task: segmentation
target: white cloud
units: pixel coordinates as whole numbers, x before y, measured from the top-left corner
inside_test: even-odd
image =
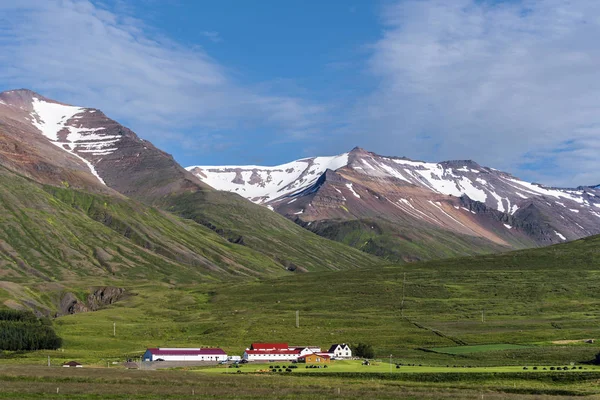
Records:
[[[597,151],[600,147],[600,67],[600,2],[595,0],[498,2],[474,0],[441,0],[417,1],[407,0],[386,8],[384,14],[385,29],[381,39],[374,46],[368,69],[379,79],[379,89],[359,105],[354,126],[371,133],[365,145],[381,152],[431,159],[468,158],[550,184],[571,185],[600,183],[600,158]]]
[[[88,0],[0,0],[0,82],[13,88],[22,87],[34,89],[59,100],[85,106],[100,108],[113,118],[127,122],[144,137],[159,142],[175,138],[186,144],[219,138],[218,132],[261,127],[291,137],[299,137],[313,131],[322,117],[323,107],[303,99],[244,86],[236,82],[232,77],[236,74],[209,56],[202,48],[187,48],[162,36],[131,16],[98,5]],[[206,31],[205,36],[214,41],[220,39],[219,33]],[[187,130],[199,132],[195,137],[181,133]],[[197,148],[205,148],[208,143],[200,143]]]
[[[217,43],[222,42],[223,39],[221,38],[219,33],[215,31],[204,31],[203,30],[202,35],[206,37],[213,42]]]

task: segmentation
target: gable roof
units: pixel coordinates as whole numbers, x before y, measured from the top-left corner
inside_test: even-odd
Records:
[[[68,362],[63,363],[63,365],[74,366],[83,365],[75,361],[70,361]]]
[[[289,348],[288,343],[263,343],[257,342],[251,344],[250,350],[288,350]]]
[[[146,351],[148,351],[154,355],[160,356],[175,355],[179,355],[183,356],[188,355],[227,355],[222,349],[218,348],[150,348]]]
[[[339,345],[342,349],[345,349],[347,346],[349,349],[349,346],[345,343],[341,344],[333,344],[330,348],[328,352],[333,353]]]

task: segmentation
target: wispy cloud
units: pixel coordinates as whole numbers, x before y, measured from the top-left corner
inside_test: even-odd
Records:
[[[204,31],[203,30],[202,35],[206,37],[213,42],[216,43],[222,42],[223,40],[218,32],[214,31]]]
[[[383,16],[384,30],[381,40],[374,44],[368,70],[379,80],[379,89],[358,105],[354,120],[355,127],[371,133],[362,142],[380,151],[430,159],[469,158],[551,184],[567,185],[600,183],[600,67],[600,46],[597,39],[600,35],[600,2],[593,0],[577,0],[566,2],[559,0],[504,2],[469,0],[436,0],[420,1],[404,0],[385,9]]]
[[[46,1],[24,0],[17,1],[0,0],[0,82],[7,86],[32,88],[57,99],[81,105],[100,108],[114,118],[126,121],[144,137],[157,141],[177,140],[188,148],[195,141],[200,149],[212,146],[204,141],[218,140],[214,147],[222,145],[222,138],[218,133],[261,127],[291,137],[299,137],[313,131],[322,117],[323,107],[308,100],[280,93],[274,93],[239,84],[231,77],[235,75],[201,48],[188,48],[164,37],[125,12],[126,8],[109,9],[87,0],[50,0]],[[213,41],[221,40],[218,32],[207,31],[204,35]],[[227,137],[231,142],[243,138],[243,132],[238,132],[239,137]]]

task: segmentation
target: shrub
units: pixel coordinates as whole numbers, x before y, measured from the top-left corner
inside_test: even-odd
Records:
[[[323,368],[328,368],[328,366],[326,365],[324,365]]]
[[[278,368],[278,372],[282,372],[282,371],[281,367],[279,370]]]
[[[292,372],[292,369],[288,368],[284,371],[288,372]]]
[[[374,358],[375,354],[372,345],[364,343],[360,343],[352,348],[353,352],[357,357],[370,359],[368,358]]]
[[[557,368],[554,367],[550,367],[550,370],[553,371]]]
[[[538,368],[539,367],[535,366],[534,365],[533,370],[537,370]]]
[[[523,367],[523,370],[528,370],[528,368],[527,367]]]
[[[399,369],[400,367],[400,365],[396,365],[396,368]]]

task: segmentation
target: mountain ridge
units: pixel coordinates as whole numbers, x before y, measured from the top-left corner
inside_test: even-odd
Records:
[[[384,261],[337,243],[320,238],[282,217],[233,194],[218,192],[202,182],[178,164],[174,158],[97,109],[73,106],[52,100],[29,90],[15,90],[0,93],[0,168],[6,169],[7,181],[23,182],[21,186],[7,187],[2,195],[6,206],[17,213],[12,225],[0,225],[0,246],[10,243],[6,255],[8,264],[21,263],[29,272],[53,263],[51,250],[38,251],[35,246],[44,244],[40,237],[52,235],[52,224],[40,223],[37,231],[29,226],[42,217],[35,210],[45,210],[50,221],[60,221],[83,240],[92,240],[94,228],[105,236],[109,234],[108,227],[122,236],[117,247],[133,254],[138,252],[148,258],[154,257],[170,269],[181,269],[173,275],[186,276],[185,271],[196,267],[199,271],[186,273],[193,280],[200,280],[207,276],[227,277],[237,275],[251,277],[326,269],[340,269],[379,265]],[[63,254],[76,254],[81,260],[74,269],[80,274],[89,274],[103,264],[96,259],[94,247],[84,252],[70,248],[78,243],[67,241]],[[114,248],[107,249],[103,240],[98,252],[120,260],[118,269],[135,268],[135,255],[126,259]],[[39,193],[30,207],[22,207],[26,191],[16,187],[29,187],[29,191]],[[34,244],[31,252],[18,244],[26,241]],[[152,273],[152,268],[140,268],[140,276]],[[112,203],[119,204],[114,214],[108,211]],[[53,279],[60,276],[46,271],[44,276]],[[15,239],[11,233],[16,231],[24,237]]]
[[[349,152],[336,156],[306,158],[277,166],[263,168],[255,166],[188,167],[199,179],[218,189],[237,193],[256,203],[269,207],[311,230],[323,232],[315,226],[327,221],[327,230],[331,232],[331,224],[354,220],[383,220],[394,225],[390,236],[410,236],[415,229],[427,226],[456,234],[485,239],[506,249],[515,249],[552,244],[600,233],[600,190],[594,187],[566,188],[554,188],[524,181],[506,172],[483,166],[472,160],[453,160],[434,163],[412,160],[406,157],[381,156],[356,146]],[[401,245],[400,240],[394,240],[390,247]],[[332,235],[338,237],[339,231]]]

